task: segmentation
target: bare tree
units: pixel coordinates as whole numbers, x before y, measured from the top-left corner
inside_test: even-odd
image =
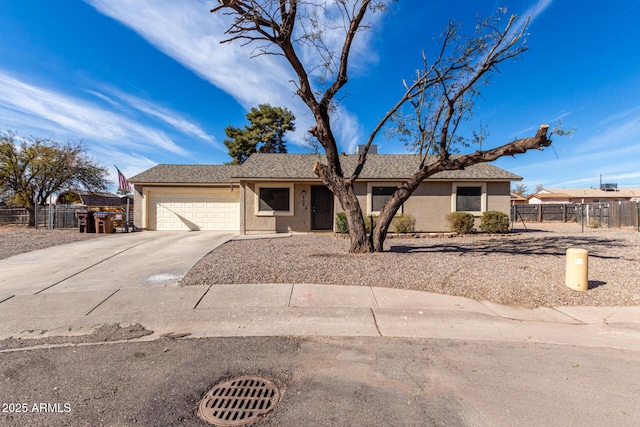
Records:
[[[4,192],[12,204],[26,208],[29,214],[29,224],[34,225],[36,220],[34,215],[36,205],[45,205],[50,196],[60,191],[85,188],[91,191],[104,191],[110,183],[107,179],[107,169],[97,163],[86,154],[86,149],[82,143],[78,142],[61,143],[52,139],[34,138],[25,139],[18,137],[12,132],[0,133],[0,192]]]
[[[520,183],[515,186],[511,191],[512,191],[512,193],[516,194],[522,197],[527,197],[528,193],[528,187],[524,184]]]
[[[336,196],[345,212],[351,241],[350,252],[382,251],[387,231],[394,216],[423,180],[441,171],[463,169],[472,165],[549,146],[551,142],[547,137],[548,125],[542,125],[534,136],[516,140],[489,150],[478,149],[471,154],[451,155],[465,141],[457,136],[458,126],[471,114],[474,99],[490,73],[502,62],[515,57],[525,51],[524,38],[526,23],[516,30],[518,17],[512,15],[501,30],[498,18],[479,22],[474,36],[461,37],[458,25],[450,24],[442,36],[441,47],[431,62],[423,54],[423,65],[411,83],[405,83],[404,92],[371,132],[354,171],[347,175],[343,169],[335,136],[332,131],[330,118],[334,110],[337,95],[348,81],[350,53],[356,36],[369,27],[368,16],[385,10],[392,1],[360,0],[340,0],[333,2],[318,0],[220,0],[220,4],[212,12],[221,11],[234,19],[226,32],[230,37],[223,42],[237,41],[254,45],[256,54],[283,55],[297,76],[296,92],[312,112],[316,125],[309,131],[318,141],[326,154],[326,164],[317,162],[313,171]],[[394,119],[400,117],[405,106],[410,109],[412,120],[404,122],[404,132],[414,139],[415,147],[422,155],[414,174],[396,190],[383,208],[370,235],[366,234],[362,210],[353,188],[366,162],[369,148],[382,129]],[[320,61],[315,64],[304,64],[305,49],[313,49]],[[340,47],[331,47],[338,28],[342,30]],[[332,37],[324,36],[329,31]]]

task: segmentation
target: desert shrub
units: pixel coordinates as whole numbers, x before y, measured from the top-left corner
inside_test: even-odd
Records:
[[[402,214],[395,217],[392,221],[391,226],[393,230],[397,233],[411,233],[415,232],[415,227],[416,221],[414,217],[410,214]]]
[[[345,234],[349,232],[348,229],[346,214],[345,212],[338,212],[336,215],[336,233]],[[370,234],[372,230],[372,216],[365,216],[364,220],[365,224],[365,233]],[[373,223],[375,224],[377,221],[377,216],[373,216]]]
[[[480,229],[487,233],[506,233],[509,231],[509,227],[510,223],[508,215],[503,212],[497,211],[487,211],[482,214],[481,220]]]
[[[346,214],[345,212],[339,212],[337,213],[336,214],[336,233],[343,234],[349,233],[348,232],[348,228]]]
[[[457,233],[462,234],[467,234],[473,232],[474,223],[474,219],[473,215],[467,212],[452,212],[447,215],[446,219],[449,224],[450,230]]]

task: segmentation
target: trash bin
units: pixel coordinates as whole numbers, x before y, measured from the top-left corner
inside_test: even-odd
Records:
[[[111,212],[97,212],[93,214],[95,221],[95,233],[101,233],[108,234],[114,232],[114,226],[115,214]]]
[[[95,224],[93,216],[93,212],[87,211],[77,211],[76,214],[78,221],[79,233],[95,233]]]

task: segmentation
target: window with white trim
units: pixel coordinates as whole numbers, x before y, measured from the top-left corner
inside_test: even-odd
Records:
[[[452,210],[455,211],[479,214],[486,210],[486,184],[466,183],[453,183],[452,206]]]
[[[293,215],[293,185],[283,184],[285,185],[258,185],[256,189],[256,215],[263,216]]]
[[[372,186],[371,193],[371,212],[378,212],[382,210],[384,206],[391,197],[395,191],[396,191],[397,187],[385,186]]]
[[[372,214],[376,215],[380,212],[399,186],[399,183],[389,182],[371,182],[367,184],[367,214]],[[396,215],[402,214],[403,206],[401,206]]]

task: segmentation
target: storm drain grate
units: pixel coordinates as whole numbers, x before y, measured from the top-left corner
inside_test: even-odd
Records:
[[[250,424],[260,419],[273,410],[279,401],[280,395],[278,387],[271,381],[264,378],[246,376],[240,377],[218,384],[206,394],[199,404],[198,414],[203,420],[218,426],[241,426]]]

